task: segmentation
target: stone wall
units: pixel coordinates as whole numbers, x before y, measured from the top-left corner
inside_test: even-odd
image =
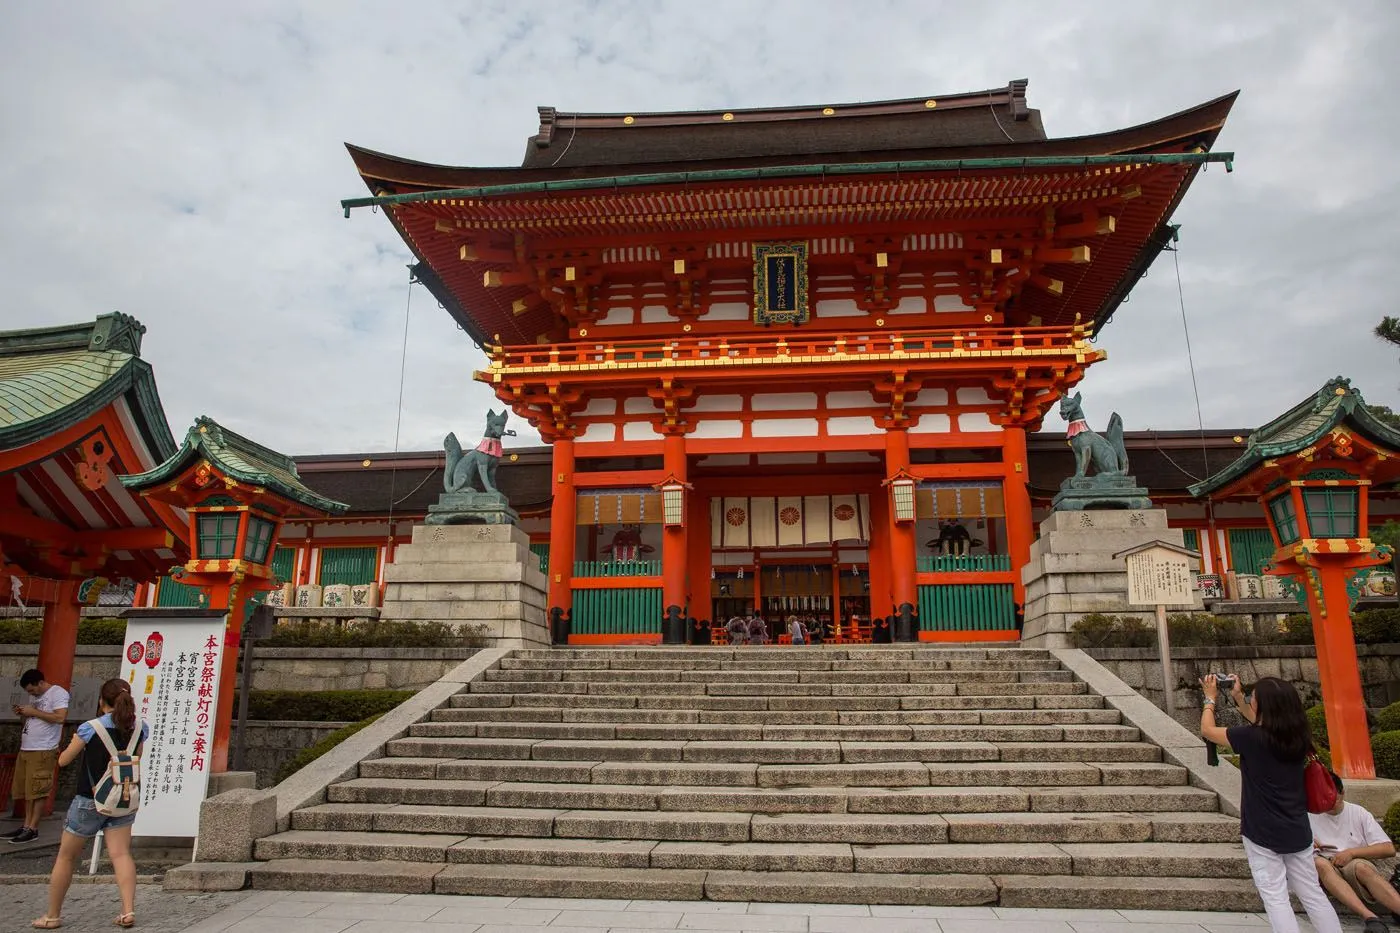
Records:
[[[472,648],[256,648],[254,656],[254,690],[272,690],[423,689],[479,650]],[[76,652],[74,677],[79,680],[99,681],[119,675],[122,646],[80,646]],[[0,694],[6,693],[5,686],[16,682],[21,673],[36,664],[38,645],[0,645]],[[9,711],[0,709],[0,720]]]
[[[1321,701],[1321,689],[1315,648],[1311,646],[1177,648],[1171,650],[1177,720],[1189,728],[1198,728],[1201,696],[1197,681],[1207,673],[1239,673],[1246,687],[1264,676],[1279,677],[1294,684],[1307,706]],[[1161,667],[1157,648],[1086,649],[1087,653],[1155,704],[1164,708]],[[1368,706],[1378,708],[1400,699],[1400,645],[1357,645],[1363,688]]]
[[[275,775],[284,763],[347,723],[334,722],[279,721],[249,721],[243,770],[256,772],[258,789],[272,787]]]

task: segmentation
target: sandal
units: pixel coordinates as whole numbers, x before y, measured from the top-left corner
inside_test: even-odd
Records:
[[[63,924],[63,919],[45,916],[33,921],[31,926],[36,929],[59,929]]]
[[[130,912],[118,916],[114,922],[116,926],[123,928],[130,928],[134,926],[136,917],[135,912]]]

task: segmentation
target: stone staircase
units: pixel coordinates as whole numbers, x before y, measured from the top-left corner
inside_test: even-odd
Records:
[[[1005,648],[880,647],[517,650],[359,768],[357,777],[329,785],[326,803],[293,811],[288,830],[256,842],[253,887],[617,898],[1240,910],[1259,909],[1233,819],[1222,814],[1216,794],[1187,785],[1188,776],[1045,651]]]

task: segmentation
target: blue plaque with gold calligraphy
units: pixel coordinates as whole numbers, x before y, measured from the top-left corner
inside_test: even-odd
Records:
[[[754,246],[754,273],[755,277],[753,319],[755,324],[801,324],[809,319],[808,296],[808,245],[804,242],[758,244]]]

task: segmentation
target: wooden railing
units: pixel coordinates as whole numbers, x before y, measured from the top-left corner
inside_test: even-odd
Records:
[[[497,347],[491,349],[490,372],[551,371],[574,368],[584,369],[767,364],[776,362],[809,363],[866,358],[883,359],[977,356],[1022,356],[1055,355],[1089,349],[1087,329],[1077,325],[1072,328],[981,328],[970,331],[949,329],[906,332],[878,332],[857,336],[838,333],[806,333],[796,332],[731,339],[723,337],[693,336],[663,339],[610,341],[593,339],[541,346]]]
[[[968,573],[1009,572],[1011,568],[1010,556],[1002,553],[992,555],[942,555],[920,556],[917,560],[917,571],[928,573],[948,573],[961,572]]]
[[[577,561],[574,566],[574,578],[618,577],[649,577],[661,575],[661,561],[637,560],[634,561]]]

